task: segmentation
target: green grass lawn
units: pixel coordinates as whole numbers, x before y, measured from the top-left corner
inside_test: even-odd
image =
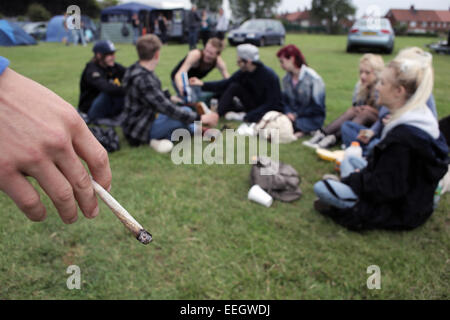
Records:
[[[302,146],[300,142],[280,146],[280,160],[293,165],[302,177],[303,197],[292,204],[276,202],[268,209],[247,200],[250,165],[173,165],[169,155],[158,154],[148,147],[130,148],[120,133],[122,150],[109,155],[113,176],[112,195],[154,235],[154,241],[146,247],[137,242],[105,205],[101,204],[101,214],[92,221],[82,217],[73,225],[64,225],[46,196],[41,196],[49,209],[47,221],[40,223],[29,222],[5,194],[0,194],[0,299],[381,299],[449,299],[450,272],[450,195],[444,195],[437,210],[425,225],[413,231],[405,232],[376,231],[360,233],[350,232],[314,211],[312,205],[315,198],[312,186],[324,173],[333,173],[333,165],[318,159],[313,151]],[[11,48],[0,47],[0,54],[10,59],[12,68],[50,88],[74,105],[78,103],[79,79],[85,64],[90,58],[92,45],[86,48],[42,43],[36,46]],[[346,36],[288,35],[287,41],[301,48],[310,66],[322,76],[326,84],[327,124],[349,106],[353,89],[358,76],[358,61],[362,54],[345,54]],[[434,93],[440,118],[450,113],[449,83],[450,57],[434,55],[435,81]],[[165,88],[171,88],[169,76],[171,69],[187,52],[187,45],[171,44],[163,47],[160,64],[156,70]],[[81,268],[82,290],[68,290],[66,268],[73,263]],[[279,47],[261,48],[261,59],[280,75],[284,75],[275,56]],[[381,290],[369,290],[366,285],[369,265],[378,265],[381,269]],[[136,60],[135,49],[130,45],[118,45],[117,60],[127,66]],[[422,47],[436,39],[398,37],[394,54],[401,48],[414,45]],[[237,69],[235,48],[229,47],[222,53],[231,73]],[[214,70],[207,79],[220,79],[219,73]],[[385,62],[391,60],[394,55],[384,55]]]

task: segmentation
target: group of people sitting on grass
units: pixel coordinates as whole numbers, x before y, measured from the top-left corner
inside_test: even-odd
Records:
[[[364,157],[348,157],[340,164],[341,177],[323,180],[315,184],[314,190],[319,199],[314,203],[317,210],[350,229],[361,230],[377,228],[396,229],[411,229],[423,224],[433,211],[435,190],[448,168],[448,147],[439,127],[434,99],[432,95],[433,81],[432,55],[419,48],[404,49],[386,67],[380,55],[364,54],[359,63],[360,77],[355,87],[351,107],[325,128],[325,84],[321,77],[309,66],[300,50],[294,45],[286,45],[276,54],[285,73],[281,87],[277,73],[260,61],[258,48],[249,44],[237,46],[237,63],[240,69],[230,76],[220,54],[223,49],[221,40],[211,38],[203,50],[193,49],[177,65],[170,76],[177,95],[172,95],[163,89],[155,71],[161,57],[161,42],[155,35],[146,35],[138,39],[136,46],[139,60],[127,69],[114,62],[115,47],[109,42],[99,42],[94,47],[95,59],[87,65],[82,77],[79,110],[86,113],[89,118],[112,117],[121,114],[124,135],[132,146],[147,144],[159,152],[169,152],[173,147],[170,137],[175,129],[184,128],[194,133],[194,120],[215,128],[219,117],[257,123],[268,111],[277,111],[285,114],[291,121],[297,137],[312,135],[304,144],[311,147],[331,148],[341,138],[346,146],[356,139],[364,146]],[[218,112],[200,112],[186,105],[183,73],[187,74],[195,101],[213,95],[218,97]],[[223,80],[206,82],[201,81],[216,67],[222,75]]]
[[[155,36],[143,36],[136,45],[140,61],[127,69],[115,62],[115,46],[109,41],[100,41],[93,47],[94,57],[85,67],[80,83],[79,110],[87,122],[100,120],[120,118],[126,139],[134,146],[148,143],[159,152],[169,152],[172,146],[170,139],[171,134],[175,129],[182,128],[193,130],[193,122],[201,118],[186,106],[186,84],[192,89],[190,101],[207,101],[212,97],[218,97],[218,111],[209,113],[202,120],[206,124],[214,126],[217,122],[219,116],[231,120],[250,122],[258,122],[268,111],[277,111],[286,114],[292,122],[297,138],[321,128],[325,118],[325,86],[323,80],[312,68],[308,67],[300,50],[295,45],[289,45],[281,49],[277,55],[283,69],[287,71],[282,88],[277,74],[260,60],[258,47],[248,44],[237,46],[237,63],[240,69],[230,76],[225,63],[221,56],[223,42],[217,38],[210,38],[204,48],[191,50],[175,67],[170,76],[176,95],[171,96],[168,91],[163,91],[159,80],[153,73],[149,74],[142,72],[137,75],[138,71],[149,70],[153,71],[159,60],[160,44]],[[214,69],[219,69],[223,80],[206,82],[201,81]],[[147,121],[133,108],[137,104],[144,107]],[[148,132],[152,127],[153,133],[146,136],[139,132],[145,128]],[[146,81],[136,88],[136,82],[145,77]],[[143,67],[148,61],[152,61],[150,69]],[[187,75],[188,83],[183,83],[183,74]],[[134,127],[137,120],[139,128]]]

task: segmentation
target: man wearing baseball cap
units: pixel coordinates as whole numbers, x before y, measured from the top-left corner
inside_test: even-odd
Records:
[[[94,120],[102,118],[112,118],[122,112],[124,103],[125,91],[121,84],[126,68],[115,62],[115,55],[116,49],[112,41],[102,40],[95,43],[93,48],[94,56],[91,61],[87,63],[80,80],[80,95],[78,108],[80,112],[87,113],[89,120]]]
[[[194,86],[201,86],[202,90],[215,92],[220,94],[218,109],[219,116],[223,116],[227,114],[226,118],[235,120],[239,120],[249,122],[257,122],[270,110],[282,111],[281,102],[281,93],[279,77],[272,69],[266,66],[260,61],[258,48],[250,44],[242,44],[237,47],[237,63],[240,69],[229,78],[220,81],[206,82],[205,83],[197,78],[190,78],[190,84]],[[233,115],[233,117],[228,116]]]

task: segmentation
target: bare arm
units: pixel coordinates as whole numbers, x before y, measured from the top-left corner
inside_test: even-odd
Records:
[[[217,61],[216,66],[222,75],[224,79],[228,79],[230,76],[230,74],[228,72],[225,61],[219,56],[217,59]]]
[[[175,75],[174,80],[178,90],[179,91],[181,96],[183,96],[183,87],[181,74],[184,72],[188,72],[192,66],[196,64],[199,60],[201,58],[201,54],[199,50],[191,50],[193,51],[189,52],[184,62],[181,66],[177,73]]]

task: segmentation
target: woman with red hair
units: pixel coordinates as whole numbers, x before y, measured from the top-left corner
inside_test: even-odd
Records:
[[[325,85],[322,79],[312,68],[308,67],[305,58],[299,49],[295,45],[289,44],[278,51],[277,56],[281,64],[281,68],[287,72],[282,81],[283,89],[282,95],[284,108],[285,113],[293,123],[294,129],[296,131],[295,135],[299,138],[306,134],[321,128],[324,122],[325,116]]]

